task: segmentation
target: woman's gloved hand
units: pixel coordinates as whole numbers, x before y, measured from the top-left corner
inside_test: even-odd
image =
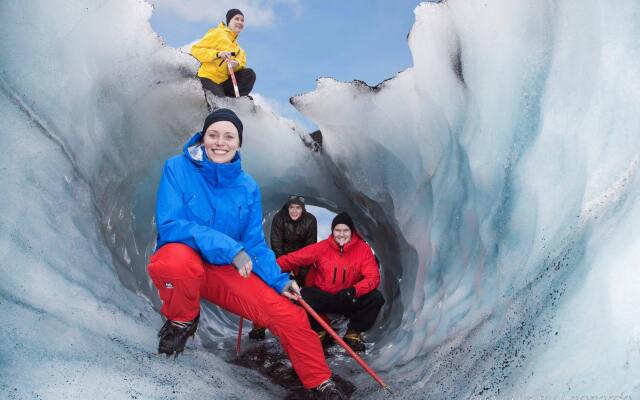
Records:
[[[295,280],[289,280],[285,285],[282,290],[281,294],[290,299],[296,301],[298,296],[301,296],[300,288]]]
[[[241,276],[245,278],[249,277],[252,269],[252,262],[250,256],[243,250],[242,250],[236,254],[233,259],[232,262],[234,266],[238,271]]]

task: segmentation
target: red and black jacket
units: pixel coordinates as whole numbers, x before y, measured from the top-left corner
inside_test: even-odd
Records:
[[[283,256],[277,258],[277,262],[283,272],[288,272],[300,266],[316,264],[310,271],[313,275],[313,286],[329,293],[334,294],[343,289],[353,286],[356,291],[356,298],[375,290],[380,282],[380,275],[377,263],[370,247],[357,233],[353,232],[351,241],[341,248],[337,245],[332,236],[324,240]],[[307,284],[311,281],[308,276]]]

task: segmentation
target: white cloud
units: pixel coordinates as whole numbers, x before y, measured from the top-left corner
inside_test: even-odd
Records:
[[[276,99],[265,96],[256,92],[252,92],[251,95],[254,99],[254,103],[269,112],[271,112],[288,122],[291,127],[295,127],[300,132],[304,132],[309,133],[317,129],[312,123],[311,121],[305,119],[302,114],[299,114],[295,108],[288,103],[284,103]]]
[[[278,5],[283,5],[294,8],[296,11],[299,6],[299,0],[221,0],[217,1],[205,0],[146,0],[153,4],[157,12],[168,13],[173,13],[182,19],[191,22],[218,22],[224,20],[226,12],[232,8],[237,8],[242,11],[246,19],[247,25],[254,26],[271,26],[274,22],[276,17],[275,8]]]
[[[267,111],[277,115],[286,121],[292,127],[298,125],[302,125],[296,120],[290,118],[291,110],[286,106],[277,100],[272,98],[270,98],[255,92],[252,92],[251,95],[253,97],[254,103],[262,108]]]
[[[269,112],[275,113],[281,115],[284,113],[284,106],[278,101],[276,99],[270,98],[255,92],[251,94],[254,99],[254,103]]]

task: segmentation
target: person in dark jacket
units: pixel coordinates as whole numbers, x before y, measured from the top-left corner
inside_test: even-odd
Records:
[[[307,279],[307,284],[313,282],[313,286],[306,286],[301,289],[303,299],[318,313],[341,314],[349,318],[347,329],[344,339],[355,351],[365,351],[362,333],[372,327],[385,300],[378,289],[380,281],[379,269],[371,247],[363,240],[355,229],[352,219],[346,212],[337,215],[332,222],[332,232],[329,238],[299,250],[277,258],[277,262],[285,273],[303,265],[314,265]],[[317,332],[324,343],[328,335],[315,320],[310,317],[311,327]]]
[[[206,118],[202,131],[197,133],[184,145],[183,154],[171,158],[165,162],[157,196],[156,217],[158,250],[151,256],[148,271],[162,301],[161,312],[167,320],[160,331],[159,352],[168,356],[182,352],[189,337],[194,335],[198,326],[201,298],[229,311],[266,326],[278,337],[296,372],[305,388],[314,389],[324,398],[344,398],[333,382],[318,336],[310,327],[304,310],[292,303],[299,291],[297,283],[280,270],[275,261],[275,255],[267,246],[262,227],[263,216],[260,191],[255,181],[242,170],[239,149],[242,144],[243,124],[232,110],[218,108]]]
[[[310,213],[306,210],[304,197],[297,195],[291,195],[281,209],[277,212],[272,221],[270,237],[270,241],[271,247],[277,257],[281,256],[300,249],[306,246],[317,242],[317,221],[314,215]],[[292,270],[295,279],[300,286],[304,285],[309,266],[304,266]],[[251,339],[261,340],[265,338],[265,328],[254,324],[252,330],[248,333]]]
[[[292,195],[278,213],[274,216],[271,227],[270,241],[271,247],[277,258],[317,242],[317,221],[315,216],[306,210],[304,197],[296,195]],[[292,270],[296,280],[300,286],[304,286],[304,280],[309,266],[305,266]]]

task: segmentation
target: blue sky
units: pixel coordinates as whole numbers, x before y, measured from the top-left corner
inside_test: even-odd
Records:
[[[395,0],[239,0],[235,1],[183,0],[151,0],[155,8],[150,24],[171,46],[179,47],[198,39],[211,27],[223,20],[227,9],[236,7],[241,9],[245,15],[245,28],[237,40],[247,53],[248,65],[256,71],[257,79],[254,91],[276,102],[271,107],[278,113],[301,122],[310,130],[314,126],[290,106],[288,101],[291,96],[313,90],[317,77],[330,77],[343,81],[362,80],[372,86],[411,66],[412,60],[406,39],[414,20],[413,10],[421,1]]]

